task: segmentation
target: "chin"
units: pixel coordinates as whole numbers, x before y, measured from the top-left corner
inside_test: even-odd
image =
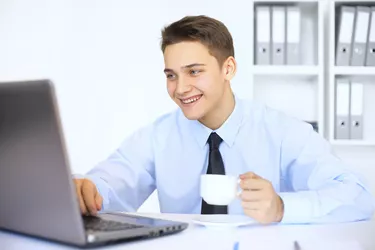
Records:
[[[202,115],[200,114],[195,113],[191,112],[185,112],[183,109],[183,112],[186,118],[190,120],[197,120],[201,119]]]

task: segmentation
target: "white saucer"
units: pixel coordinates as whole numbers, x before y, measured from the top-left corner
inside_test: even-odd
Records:
[[[201,225],[212,228],[233,228],[241,226],[249,225],[253,224],[257,224],[259,223],[249,217],[244,215],[223,215],[219,214],[221,215],[199,215],[193,218],[193,223],[200,225]]]

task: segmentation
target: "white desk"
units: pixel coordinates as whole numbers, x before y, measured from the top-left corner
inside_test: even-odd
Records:
[[[232,250],[235,241],[240,241],[240,245],[239,250],[242,250],[241,246],[243,241],[254,243],[257,246],[261,246],[263,241],[271,239],[274,242],[292,242],[295,240],[301,241],[302,250],[311,248],[304,247],[305,242],[310,242],[326,240],[347,241],[353,240],[359,242],[364,250],[375,250],[375,220],[363,222],[321,225],[280,225],[264,226],[256,225],[244,227],[232,231],[220,230],[210,230],[200,226],[197,226],[191,223],[192,215],[162,214],[147,214],[150,216],[188,222],[190,223],[189,228],[182,232],[177,234],[143,241],[138,241],[100,248],[98,249],[111,249],[116,250],[123,249],[130,250],[153,249],[210,249],[214,248],[209,241],[215,241],[219,242],[214,249],[225,249]],[[0,231],[0,250],[30,249],[47,250],[66,250],[75,248],[59,244],[23,236],[6,232]],[[255,249],[264,249],[256,247]]]

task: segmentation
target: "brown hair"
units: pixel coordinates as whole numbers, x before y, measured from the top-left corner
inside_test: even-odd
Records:
[[[162,36],[161,49],[163,53],[168,45],[170,45],[186,41],[198,41],[207,47],[210,54],[216,58],[220,67],[229,56],[234,56],[234,49],[232,36],[225,25],[221,22],[215,19],[202,15],[197,16],[187,16],[165,27],[162,31]]]

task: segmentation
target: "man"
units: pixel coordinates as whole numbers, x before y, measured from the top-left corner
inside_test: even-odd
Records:
[[[330,145],[312,129],[311,125],[251,101],[240,100],[232,92],[230,82],[237,72],[232,37],[222,22],[205,16],[188,16],[164,28],[162,35],[161,48],[163,52],[168,93],[180,108],[176,111],[161,117],[148,126],[140,129],[124,141],[122,145],[106,160],[100,163],[82,179],[75,179],[76,188],[82,214],[95,214],[99,211],[135,211],[157,187],[161,212],[174,213],[198,213],[245,214],[262,223],[285,222],[294,223],[354,221],[370,218],[374,211],[374,201],[368,190],[358,178],[343,168],[343,163],[331,153]],[[240,176],[242,192],[237,200],[227,206],[216,206],[205,203],[200,196],[199,187],[200,175],[207,173],[222,174]]]

